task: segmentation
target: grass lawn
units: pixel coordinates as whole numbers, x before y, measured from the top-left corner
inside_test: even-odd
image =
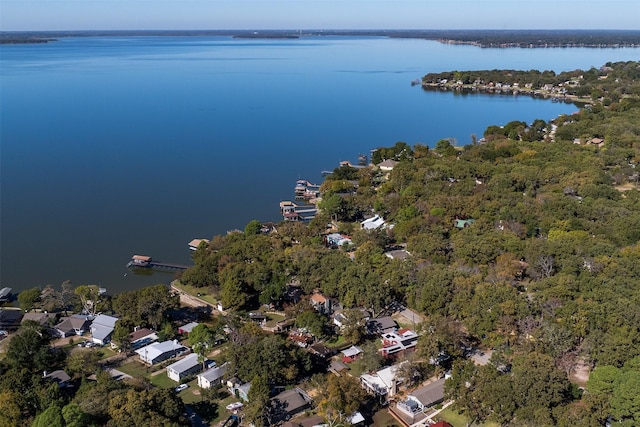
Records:
[[[335,339],[333,339],[325,341],[324,343],[327,347],[332,348],[340,348],[348,344],[348,343],[342,335],[340,335]]]
[[[441,412],[434,418],[437,420],[444,420],[451,424],[454,427],[467,427],[469,422],[469,418],[448,407]],[[479,424],[471,424],[472,427],[499,427],[499,424],[490,422]]]
[[[277,323],[285,319],[285,316],[279,315],[280,314],[267,313],[269,314],[265,314],[268,320],[267,319],[266,326],[269,327],[275,327]]]
[[[161,388],[176,388],[179,384],[172,380],[168,378],[166,371],[159,374],[153,376],[149,378],[151,383],[155,386]],[[180,393],[184,393],[186,391]]]
[[[386,409],[382,409],[373,415],[373,421],[375,426],[385,427],[389,427],[393,426],[396,427],[400,427],[400,425]]]
[[[172,282],[172,285],[186,293],[199,298],[211,304],[216,305],[218,301],[213,295],[207,294],[205,289],[186,285],[176,280]]]
[[[191,388],[191,382],[190,387],[179,394],[183,401],[187,404],[201,417],[210,425],[216,424],[226,420],[232,413],[226,409],[226,406],[233,402],[242,401],[233,395],[229,395],[223,399],[213,402],[206,400],[202,400],[201,396],[193,394],[193,391],[187,393]],[[196,381],[195,389],[199,390]]]
[[[134,377],[138,377],[149,378],[152,371],[148,367],[143,364],[139,362],[134,361],[126,364],[120,365],[117,369],[121,371]]]
[[[119,354],[118,352],[114,350],[109,347],[103,347],[98,349],[98,351],[100,355],[100,359],[105,359],[112,356]]]

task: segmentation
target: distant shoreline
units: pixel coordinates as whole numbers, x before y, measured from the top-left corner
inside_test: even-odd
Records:
[[[300,39],[310,36],[345,36],[407,38],[431,40],[447,44],[469,45],[484,48],[630,48],[640,47],[640,30],[114,30],[96,31],[0,31],[0,44],[36,44],[53,42],[65,37],[85,37],[118,36],[128,37],[143,36],[179,36],[183,37],[210,36],[228,36],[240,39]]]

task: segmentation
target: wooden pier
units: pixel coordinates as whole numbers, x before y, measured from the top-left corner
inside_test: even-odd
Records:
[[[154,261],[151,257],[142,255],[134,255],[131,260],[127,265],[128,268],[133,269],[141,268],[142,269],[155,269],[162,270],[177,271],[186,270],[189,266],[178,264],[162,262],[158,261]]]

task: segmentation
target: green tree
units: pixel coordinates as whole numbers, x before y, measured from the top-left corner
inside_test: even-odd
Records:
[[[74,403],[70,403],[62,408],[62,415],[64,419],[66,427],[83,427],[89,424],[89,420],[85,413],[83,413],[79,406]]]
[[[27,312],[33,309],[40,298],[41,292],[38,287],[25,290],[19,293],[17,298],[21,309],[26,312]]]
[[[99,290],[99,286],[95,285],[81,285],[76,288],[74,292],[79,298],[81,302],[84,312],[90,315],[94,316],[100,311],[101,295]]]
[[[260,222],[256,220],[252,220],[245,226],[244,233],[246,236],[250,236],[260,234],[262,226]]]
[[[261,427],[267,425],[267,421],[269,396],[269,386],[266,377],[262,376],[257,376],[252,379],[250,388],[248,394],[248,402],[244,410],[246,419],[257,427]]]
[[[36,417],[31,427],[65,427],[65,422],[62,413],[61,408],[55,405],[52,405],[45,410]]]

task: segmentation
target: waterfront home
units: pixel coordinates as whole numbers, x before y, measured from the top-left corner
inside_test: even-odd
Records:
[[[189,351],[189,349],[183,345],[179,344],[177,340],[172,341],[156,342],[143,347],[135,351],[139,356],[140,360],[144,363],[151,365],[167,360],[178,355]]]
[[[380,169],[383,172],[391,172],[394,168],[399,162],[391,159],[387,159],[380,163],[376,164],[376,167]]]
[[[194,240],[190,241],[188,245],[190,250],[195,251],[203,242],[207,244],[209,243],[209,240],[207,239],[192,239]]]
[[[227,362],[222,365],[218,367],[213,367],[197,375],[198,386],[204,389],[208,389],[215,385],[222,384],[224,376],[226,375],[231,365]]]
[[[22,310],[16,309],[0,309],[0,329],[5,330],[16,330],[20,326],[20,322],[23,316],[22,314]]]
[[[180,360],[166,367],[167,377],[179,383],[184,378],[185,378],[200,372],[203,370],[203,362],[198,362],[198,354],[192,353]],[[205,366],[207,362],[211,363],[210,361],[203,361]]]
[[[29,312],[24,315],[21,321],[21,324],[26,323],[24,322],[31,321],[36,322],[45,327],[52,325],[56,318],[55,314],[44,312]]]
[[[86,315],[80,315],[76,314],[68,317],[62,317],[59,323],[54,326],[54,329],[57,335],[62,338],[74,335],[82,336],[86,332],[88,331],[91,323],[90,317]]]
[[[0,302],[5,302],[10,300],[12,293],[12,288],[7,287],[3,287],[5,288],[0,289]]]
[[[111,336],[115,328],[115,323],[120,319],[110,316],[101,314],[96,316],[92,323],[90,328],[92,336],[92,341],[99,345],[104,345],[111,341]]]

